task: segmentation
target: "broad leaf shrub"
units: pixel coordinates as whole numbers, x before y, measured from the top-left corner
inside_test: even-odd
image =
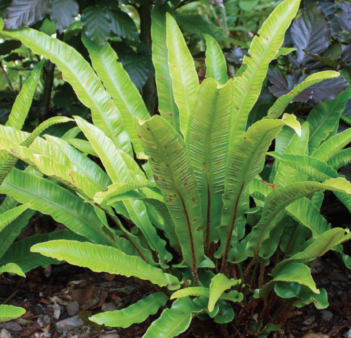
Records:
[[[289,31],[285,40],[286,45],[294,47],[297,50],[280,59],[280,66],[271,67],[268,76],[268,77],[273,86],[269,86],[269,90],[274,96],[279,97],[287,93],[294,87],[302,82],[308,75],[312,74],[321,69],[328,69],[339,70],[343,68],[347,68],[350,64],[351,57],[350,52],[350,32],[344,31],[341,27],[339,21],[339,12],[342,8],[351,7],[345,2],[320,2],[306,1],[301,11],[301,15],[294,21]],[[312,86],[307,90],[296,97],[293,102],[299,102],[308,104],[313,106],[326,100],[334,99],[340,92],[344,90],[348,83],[339,77]]]
[[[330,250],[335,250],[348,265],[351,259],[343,253],[342,243],[350,239],[350,234],[342,228],[331,228],[320,212],[324,189],[333,191],[346,206],[350,207],[351,184],[336,171],[351,159],[348,150],[342,150],[351,140],[350,130],[329,137],[324,124],[316,125],[313,113],[308,121],[298,121],[295,116],[283,113],[291,100],[306,88],[323,80],[337,78],[340,74],[334,71],[315,73],[275,103],[267,116],[246,130],[248,117],[260,93],[270,62],[276,57],[283,42],[284,36],[300,5],[300,0],[287,0],[280,4],[266,21],[252,43],[241,70],[234,79],[228,79],[223,54],[214,40],[207,36],[207,78],[200,86],[191,55],[167,4],[153,10],[153,61],[155,66],[161,116],[150,117],[139,94],[108,43],[101,47],[87,39],[83,39],[95,70],[75,50],[64,43],[32,29],[25,28],[7,33],[56,64],[79,98],[92,112],[93,125],[79,117],[74,117],[78,127],[59,138],[47,135],[42,138],[34,136],[31,144],[25,143],[30,136],[13,126],[0,126],[0,147],[3,163],[20,159],[28,164],[26,172],[6,165],[7,171],[0,192],[25,207],[49,215],[68,228],[68,232],[54,233],[43,238],[13,243],[0,260],[0,265],[15,262],[25,272],[26,263],[14,254],[22,248],[53,262],[62,261],[89,268],[94,271],[133,276],[150,282],[150,295],[125,309],[91,316],[92,321],[110,326],[123,327],[142,322],[162,308],[162,313],[149,327],[144,337],[175,337],[188,328],[194,315],[204,319],[211,317],[216,323],[223,324],[233,321],[238,302],[257,302],[261,308],[257,321],[247,322],[245,331],[262,338],[280,327],[293,307],[301,307],[312,303],[319,309],[329,306],[325,289],[317,289],[308,266],[313,260]],[[267,155],[275,157],[274,168],[267,182],[260,177]],[[341,105],[351,96],[348,89],[337,97]],[[282,310],[272,319],[271,312],[280,306]],[[82,131],[87,140],[76,139],[78,131]],[[93,161],[94,156],[102,162],[105,171]],[[276,148],[270,148],[274,139]]]

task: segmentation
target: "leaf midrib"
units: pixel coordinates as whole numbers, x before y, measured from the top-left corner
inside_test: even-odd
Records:
[[[159,281],[161,283],[160,286],[168,285],[167,279],[163,279],[158,277],[155,273],[156,271],[151,272],[148,274],[145,272],[144,267],[141,271],[128,267],[122,267],[119,271],[118,267],[116,268],[116,264],[121,262],[111,262],[107,260],[102,260],[104,261],[99,260],[94,257],[89,257],[89,261],[98,265],[96,266],[101,266],[101,269],[97,268],[92,268],[86,264],[85,266],[95,272],[106,272],[110,271],[110,272],[119,274],[121,270],[124,275],[124,271],[131,271],[131,275],[133,275],[139,278],[143,278],[140,276],[145,276],[145,280],[155,281]],[[84,261],[87,257],[87,254],[75,253],[73,249],[70,253],[66,253],[57,255],[57,257],[53,256],[49,257],[60,260],[66,260],[64,256],[66,255],[74,261],[75,259]],[[141,258],[127,255],[122,252],[120,252],[128,258],[134,258],[134,260],[139,259],[141,263],[147,264]],[[155,268],[148,264],[147,269],[156,269],[160,272],[166,276],[162,270]],[[70,262],[70,264],[80,266],[80,265]],[[106,249],[110,247],[105,246]],[[47,254],[50,255],[51,251]],[[113,248],[111,248],[117,250],[119,249]]]
[[[168,157],[164,152],[163,147],[159,145],[158,139],[154,134],[153,130],[150,128],[149,132],[151,133],[155,143],[157,144],[158,148],[162,154],[163,159],[165,159],[168,164],[168,170],[169,170],[172,181],[173,188],[176,192],[180,199],[180,201],[185,212],[185,216],[187,223],[187,228],[189,235],[190,243],[190,247],[192,255],[191,259],[192,261],[192,267],[195,271],[197,269],[196,250],[192,231],[189,217],[189,213],[185,202],[182,195],[179,190],[177,185],[175,181],[175,175],[172,168],[172,164]],[[189,164],[189,160],[186,160],[187,164]],[[194,177],[196,183],[196,176],[195,178]],[[184,156],[186,156],[185,153]],[[185,259],[185,257],[182,258]]]
[[[309,142],[311,142],[311,141],[317,132],[323,127],[326,120],[334,113],[334,109],[339,103],[339,99],[335,101],[333,106],[331,110],[328,106],[328,109],[327,109],[323,107],[323,110],[326,111],[327,111],[327,113],[324,118],[323,117],[322,123],[318,123],[317,126],[317,127],[314,132],[310,134],[310,137]],[[318,145],[316,149],[317,151],[318,147]],[[320,114],[319,115],[320,117]]]
[[[4,184],[5,183],[7,184],[16,190],[18,190],[26,194],[27,194],[31,195],[35,197],[34,200],[37,199],[42,200],[47,203],[45,204],[50,204],[66,212],[76,218],[82,221],[82,223],[86,224],[88,228],[90,228],[95,232],[106,239],[111,243],[111,239],[104,234],[100,234],[96,228],[90,226],[90,224],[83,219],[78,213],[74,213],[69,209],[65,209],[60,206],[52,201],[49,200],[42,197],[38,195],[36,195],[28,191],[16,186],[12,183],[8,182],[8,180],[5,180]],[[86,234],[82,236],[86,237]]]
[[[256,61],[260,65],[256,67],[253,77],[252,75],[249,82],[248,81],[247,89],[244,94],[239,107],[239,112],[237,115],[238,118],[241,112],[242,112],[242,108],[249,94],[249,88],[251,88],[251,86],[252,82],[262,65],[262,59],[265,58],[266,53],[271,50],[271,46],[274,40],[275,35],[280,31],[280,25],[275,25],[276,28],[273,34],[271,34],[272,38],[270,38],[270,41],[265,50],[265,52],[261,54],[261,57]],[[284,21],[286,21],[289,16],[288,14],[286,17],[285,15]],[[247,68],[244,73],[243,75],[248,72],[248,68]],[[258,37],[258,39],[262,39],[262,37]],[[251,58],[253,62],[254,60],[251,56],[250,58]],[[246,56],[245,56],[244,61],[245,63],[245,60]],[[239,78],[233,78],[235,79],[233,80],[237,79]],[[252,48],[250,48],[249,53],[251,49]],[[251,92],[250,95],[252,95]]]
[[[55,59],[55,62],[58,68],[61,70],[63,78],[70,77],[69,74],[65,74],[66,69],[68,69],[68,73],[71,73],[74,77],[76,82],[79,83],[80,88],[85,94],[94,107],[96,111],[98,111],[101,119],[104,121],[105,126],[109,131],[113,141],[116,144],[114,133],[112,129],[112,124],[106,122],[105,116],[97,105],[86,90],[78,75],[72,67],[70,62],[66,62],[66,57],[63,62],[56,56],[49,52],[44,48],[39,45],[34,43],[33,37],[23,37],[17,32],[12,32],[8,34],[16,36],[19,40],[26,40],[28,46],[30,45],[33,47],[30,47],[33,51],[36,50],[40,52],[39,54],[50,55],[52,59]],[[62,49],[68,51],[69,55],[73,54],[77,58],[81,57],[80,64],[82,70],[84,64],[85,70],[89,68],[91,69],[90,76],[100,83],[100,88],[104,90],[101,82],[98,78],[94,73],[89,65],[74,48],[62,43],[63,47]],[[32,29],[29,28],[21,31],[21,32],[26,31],[31,35],[36,35],[36,41],[39,41],[44,38],[48,41],[45,42],[51,41],[52,38],[48,37],[44,35],[40,34]],[[55,51],[60,43],[55,39]],[[116,107],[117,114],[120,115],[118,110]],[[66,68],[63,72],[62,68]],[[77,95],[79,97],[78,92]]]

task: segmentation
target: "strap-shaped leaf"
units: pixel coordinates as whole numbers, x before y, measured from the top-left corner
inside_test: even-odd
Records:
[[[100,187],[99,190],[106,190],[107,186],[111,184],[111,181],[106,173],[95,163],[75,149],[70,146],[66,141],[47,135],[46,136],[47,140],[61,149],[64,153],[75,166],[92,180]],[[115,215],[114,212],[104,209],[108,212],[110,217],[113,218],[123,232],[125,236],[132,244],[136,253],[146,261],[153,262],[152,256],[150,251],[142,247],[140,243],[139,238],[127,231],[119,220]],[[142,174],[141,170],[130,156],[120,151],[120,153],[126,164],[129,169],[139,174]],[[125,247],[125,252],[130,252],[130,245],[127,250],[125,246],[129,244],[122,238],[118,238],[118,244]],[[113,206],[117,212],[123,214],[125,217],[130,218],[128,213],[124,207],[122,206],[125,212],[121,211],[120,209],[116,209],[118,205],[114,202]]]
[[[84,140],[78,139],[73,138],[68,141],[71,145],[82,152],[93,156],[98,157],[97,153],[95,152],[93,148],[89,142]]]
[[[126,328],[136,323],[141,323],[145,321],[150,315],[154,315],[159,309],[161,307],[165,305],[169,298],[162,292],[159,292],[152,294],[147,297],[128,307],[121,310],[106,312],[95,315],[88,318],[92,321],[100,325],[105,325],[111,327],[117,327]]]
[[[79,117],[75,117],[77,124],[89,141],[102,162],[112,182],[125,183],[132,183],[132,177],[128,170],[127,166],[124,162],[122,157],[118,150],[112,141],[100,129],[93,125],[87,122],[83,119]]]
[[[301,131],[301,137],[295,133],[291,139],[285,151],[285,154],[302,155],[306,155],[308,151],[308,145],[310,130],[309,125],[306,121],[302,126]],[[280,162],[277,157],[274,163],[274,173],[271,174],[270,179],[274,179],[274,184],[282,186],[286,185],[287,183],[291,183],[296,180],[296,178],[298,171],[287,164]]]
[[[311,86],[324,80],[334,78],[340,76],[339,72],[331,71],[326,71],[322,72],[319,72],[315,74],[310,75],[303,81],[299,84],[291,91],[287,94],[280,97],[269,110],[267,117],[270,118],[278,118],[285,110],[291,101],[303,91]]]
[[[107,186],[111,184],[111,180],[103,169],[93,161],[86,156],[69,145],[69,143],[62,139],[49,135],[45,135],[46,140],[50,143],[58,148],[66,155],[70,162],[69,166],[73,166],[77,168],[77,170],[83,173],[87,176],[99,186],[99,190],[106,190]]]
[[[224,85],[228,81],[227,68],[226,61],[224,56],[222,50],[216,40],[211,36],[207,34],[204,34],[206,41],[206,78],[212,78],[216,80],[220,84]]]
[[[260,222],[256,226],[252,228],[251,237],[248,243],[245,251],[248,256],[252,256],[259,251],[264,240],[268,238],[269,234],[272,229],[272,223],[283,209],[296,200],[305,196],[321,190],[328,190],[351,194],[351,184],[344,179],[339,177],[339,178],[327,180],[323,183],[313,182],[297,182],[275,190],[266,199]]]
[[[47,156],[36,154],[34,150],[30,148],[22,147],[15,143],[10,142],[8,139],[4,139],[0,137],[0,149],[6,151],[14,157],[22,160],[43,174],[54,178],[83,195],[91,200],[97,191],[101,190],[98,184],[88,176],[81,173],[72,166],[67,166],[64,164],[57,162],[53,159]]]
[[[61,163],[67,164],[69,161],[68,157],[58,148],[47,142],[43,138],[37,137],[33,142],[30,147],[31,149],[35,150],[35,152],[39,154],[43,154],[52,158]],[[10,127],[5,127],[0,124],[0,137],[6,139],[10,140],[20,145],[25,142],[32,134],[20,131]]]
[[[168,60],[168,50],[166,38],[166,13],[171,10],[167,2],[161,6],[154,6],[151,17],[152,19],[151,33],[152,37],[152,58],[155,69],[156,77],[156,82],[158,94],[159,109],[161,116],[167,120],[174,128],[178,132],[180,132],[179,115],[179,110],[174,98],[173,92],[172,81]]]
[[[295,133],[292,129],[286,126],[285,126],[276,138],[275,145],[275,151],[281,155],[285,153],[286,149],[291,141]]]
[[[31,210],[26,210],[29,208],[29,204],[24,204],[20,206],[12,209],[6,212],[0,216],[0,258],[1,258],[14,241],[21,231],[28,223],[32,216],[34,215],[35,211]],[[14,215],[18,215],[15,217],[14,219]]]
[[[209,296],[208,309],[211,313],[213,311],[216,303],[220,298],[222,296],[223,292],[240,283],[240,280],[230,279],[228,279],[225,275],[220,273],[215,276],[211,281],[211,283],[209,289]]]
[[[27,139],[22,142],[21,141],[21,145],[25,147],[29,147],[40,134],[46,129],[55,124],[59,123],[63,123],[71,121],[72,120],[65,117],[54,117],[45,121],[37,127]],[[16,164],[17,163],[17,159],[13,157],[9,156],[8,156],[0,168],[0,185],[1,185],[3,181],[12,169]]]
[[[114,183],[123,183],[125,184],[133,182],[133,177],[123,157],[109,138],[101,131],[93,125],[78,117],[76,117],[77,123],[99,156],[109,176]],[[147,240],[152,250],[156,251],[160,254],[161,258],[164,262],[168,262],[172,257],[169,252],[165,249],[166,242],[159,237],[154,226],[151,223],[144,204],[141,200],[131,199],[123,202],[130,216],[130,218],[142,232]]]
[[[12,243],[11,245],[4,255],[0,260],[0,265],[5,265],[11,263],[18,265],[24,273],[25,273],[40,266],[44,268],[51,264],[60,264],[61,262],[55,259],[49,258],[41,255],[37,253],[30,252],[30,248],[34,245],[38,243],[46,242],[52,240],[62,239],[86,242],[88,240],[84,237],[80,236],[69,230],[64,230],[60,231],[55,231],[50,233],[30,236],[22,240]]]
[[[172,309],[165,309],[162,313],[159,319],[155,320],[149,327],[143,337],[144,338],[172,338],[177,336],[183,332],[189,327],[192,320],[192,313],[197,310],[196,304],[189,298],[182,298],[176,300],[172,305]]]
[[[26,310],[23,308],[13,306],[9,305],[0,305],[0,322],[4,322],[12,320],[17,318],[20,317],[25,314]]]
[[[37,127],[27,139],[20,144],[25,147],[29,147],[34,141],[44,130],[57,123],[64,123],[72,120],[65,117],[63,117],[57,116],[45,121]],[[5,160],[0,169],[0,184],[2,183],[11,170],[16,164],[18,160],[14,157],[8,155],[7,159]]]
[[[341,120],[349,125],[351,125],[351,117],[346,115],[347,114],[342,113],[344,114],[341,114],[340,118]]]
[[[0,207],[0,214],[2,214],[6,211],[7,211],[16,207],[18,203],[16,203],[18,202],[9,196],[6,196]]]
[[[284,260],[277,265],[272,271],[272,275],[274,276],[278,274],[284,268],[292,263],[306,263],[315,259],[323,255],[337,245],[338,245],[343,238],[346,230],[339,228],[334,228],[322,234],[303,251],[296,254],[288,259]]]
[[[331,167],[325,163],[313,157],[303,156],[285,155],[282,157],[280,157],[282,161],[292,167],[295,168],[301,172],[314,180],[321,181],[328,180],[326,179],[340,177],[336,171]],[[338,191],[333,192],[345,206],[351,211],[351,198],[348,194]],[[317,196],[315,202],[319,209],[323,200],[323,196]],[[270,153],[275,157],[279,157],[274,153]]]
[[[286,55],[287,55],[292,52],[297,50],[295,49],[297,48],[292,48],[280,47],[278,54],[275,56],[275,60],[276,59],[281,56]]]
[[[183,264],[192,268],[193,274],[196,274],[197,267],[205,263],[206,258],[204,254],[203,239],[203,226],[201,208],[201,202],[196,180],[186,146],[182,138],[167,121],[158,116],[155,116],[147,121],[137,123],[136,127],[143,143],[146,153],[149,157],[155,180],[162,193],[173,219],[182,250],[183,256]]]
[[[310,136],[309,149],[309,153],[312,154],[321,143],[326,139],[339,123],[340,116],[345,109],[347,101],[351,98],[351,86],[346,91],[338,95],[335,99],[327,101],[321,103],[312,110],[307,117],[307,121],[310,125],[310,129],[311,131]]]
[[[125,131],[127,132],[133,144],[133,146],[138,158],[146,158],[143,154],[143,148],[133,125],[133,115],[143,120],[150,118],[150,116],[142,99],[138,91],[120,62],[117,62],[117,54],[107,42],[104,46],[100,46],[83,36],[83,42],[88,50],[94,68],[105,87],[109,95],[111,96],[123,119]]]
[[[304,298],[303,294],[297,295],[298,294],[290,291],[293,286],[297,286],[300,288],[308,290],[308,293],[313,293],[315,295],[323,294],[323,289],[319,290],[316,287],[316,285],[311,275],[311,271],[309,267],[303,264],[295,262],[290,262],[290,264],[285,265],[280,269],[275,271],[273,275],[274,279],[269,282],[262,287],[259,293],[260,297],[266,299],[268,292],[273,287],[278,296],[284,298]]]
[[[174,18],[168,13],[166,15],[168,59],[170,73],[172,78],[173,93],[174,95],[175,101],[179,109],[180,127],[181,131],[185,136],[187,132],[189,117],[196,101],[197,93],[199,85],[198,78],[192,56],[189,51],[183,36]]]
[[[284,115],[284,118],[288,117],[285,121],[281,120],[263,120],[259,121],[250,127],[238,140],[229,153],[226,167],[225,178],[225,189],[223,197],[223,206],[220,237],[221,239],[221,245],[217,255],[223,255],[224,262],[227,262],[227,258],[231,247],[230,242],[233,231],[240,240],[244,235],[244,222],[242,222],[242,218],[248,207],[248,189],[250,183],[263,168],[265,155],[272,141],[278,134],[286,123],[287,124],[294,127],[295,119],[290,123],[290,117]],[[225,264],[223,269],[226,269]]]
[[[66,141],[70,141],[69,140],[74,138],[81,132],[78,126],[75,127],[67,131],[67,132],[60,138]]]
[[[285,32],[289,27],[291,22],[295,16],[300,4],[300,0],[286,0],[278,6],[275,9],[264,23],[259,31],[252,41],[249,52],[249,56],[245,56],[243,62],[247,67],[244,73],[240,76],[235,77],[234,82],[235,88],[233,116],[233,123],[231,129],[232,135],[232,139],[231,145],[239,137],[243,134],[246,128],[248,115],[255,103],[261,91],[263,81],[267,73],[269,64],[275,57],[284,40]]]
[[[280,281],[287,282],[293,282],[301,284],[299,285],[304,285],[310,288],[314,293],[319,294],[320,292],[316,287],[316,285],[312,277],[310,268],[303,264],[292,261],[289,265],[284,265],[284,267],[278,270],[280,271],[273,274],[274,278],[273,281],[276,282]]]
[[[347,145],[351,140],[351,128],[350,128],[332,137],[326,141],[314,151],[311,155],[316,158],[317,158],[322,161],[328,162],[330,158],[332,158],[336,153]]]
[[[0,267],[0,274],[5,273],[15,274],[20,276],[25,277],[25,275],[24,273],[19,266],[13,263],[9,263],[5,265]]]
[[[33,143],[35,139],[39,136],[47,129],[53,125],[57,124],[62,123],[72,122],[72,119],[65,117],[58,116],[49,119],[40,124],[21,145],[28,147]]]
[[[204,297],[209,298],[210,296],[210,289],[205,287],[189,287],[177,291],[173,293],[170,299],[174,299],[186,297],[190,296],[197,297]],[[243,295],[242,293],[237,291],[238,290],[234,290],[227,293],[222,293],[219,298],[223,300],[226,300],[234,302],[239,302],[243,299]]]
[[[287,213],[295,220],[302,224],[308,228],[312,231],[312,237],[318,237],[322,233],[330,229],[330,227],[327,222],[325,218],[321,214],[317,207],[307,198],[301,198],[296,201],[288,206],[286,208]]]
[[[31,249],[32,252],[36,252],[46,256],[66,261],[71,264],[89,268],[95,272],[107,272],[113,274],[121,274],[128,277],[133,276],[144,280],[148,280],[160,286],[167,286],[171,289],[177,289],[180,285],[177,278],[169,274],[164,273],[162,270],[151,266],[138,257],[132,256],[128,256],[118,249],[102,245],[72,241],[60,240],[34,245]]]
[[[130,198],[138,198],[141,194],[134,190],[146,187],[157,187],[156,183],[148,181],[140,181],[142,182],[125,183],[127,184],[120,183],[116,183],[108,187],[108,191],[104,192],[99,192],[94,196],[94,200],[96,203],[100,203],[104,201],[108,204],[114,203],[114,202]]]
[[[218,240],[218,229],[221,215],[218,211],[222,209],[222,195],[224,188],[224,175],[230,138],[230,131],[229,126],[232,109],[233,95],[233,82],[229,80],[225,86],[221,86],[213,79],[206,79],[200,86],[198,97],[195,107],[189,119],[189,123],[188,132],[186,136],[186,142],[190,158],[198,184],[198,188],[201,195],[201,205],[203,222],[205,251],[211,242]]]
[[[102,228],[103,227],[92,207],[85,203],[78,197],[67,190],[45,179],[14,169],[13,169],[3,183],[0,189],[1,193],[10,195],[20,203],[30,203],[33,210],[37,210],[43,213],[51,216],[58,222],[62,223],[75,232],[97,243],[110,245],[114,245],[113,239],[106,235]]]
[[[340,151],[331,158],[327,162],[333,169],[338,170],[340,169],[351,162],[351,148],[348,148]]]
[[[19,30],[8,32],[7,33],[25,43],[27,47],[31,48],[35,54],[40,54],[51,60],[61,70],[63,78],[71,84],[78,97],[84,105],[91,109],[94,123],[99,128],[114,142],[116,146],[132,154],[129,138],[124,129],[122,117],[113,102],[111,98],[107,93],[93,70],[88,63],[76,50],[63,42],[57,39],[52,38],[41,32],[28,28],[23,28]]]
[[[53,158],[57,161],[61,163],[69,163],[69,159],[67,157],[61,150],[47,142],[38,136],[33,142],[30,147],[32,149],[39,154],[44,154]],[[25,143],[32,134],[17,130],[13,128],[0,125],[0,137],[10,140],[15,143],[20,144]]]
[[[324,162],[314,157],[298,155],[284,155],[282,156],[274,152],[270,152],[269,155],[276,158],[280,160],[281,163],[284,163],[291,167],[296,169],[305,174],[309,177],[311,177],[315,180],[322,181],[326,180],[330,178],[335,178],[339,177],[338,173],[334,169]]]
[[[21,130],[26,118],[30,108],[35,92],[37,86],[40,79],[41,71],[45,60],[43,59],[34,67],[33,71],[28,80],[24,83],[22,88],[20,92],[16,98],[15,102],[13,106],[6,125],[12,127],[16,129]]]
[[[14,209],[9,210],[4,213],[0,215],[0,232],[1,232],[13,221],[20,216],[23,212],[29,208],[30,205],[29,202],[18,207],[12,208]]]
[[[163,219],[164,223],[163,230],[165,232],[165,236],[169,239],[170,243],[171,246],[177,249],[178,252],[181,252],[181,248],[179,242],[179,240],[177,236],[174,222],[168,208],[167,208],[166,204],[156,199],[150,198],[145,198],[142,200],[148,204],[150,204],[156,209]]]

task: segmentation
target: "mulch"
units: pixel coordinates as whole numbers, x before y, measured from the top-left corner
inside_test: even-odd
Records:
[[[48,269],[38,268],[26,274],[27,278],[5,275],[1,276],[0,297],[0,304],[4,303],[24,307],[27,311],[25,315],[16,321],[0,325],[5,328],[11,333],[13,338],[51,338],[86,338],[103,337],[103,334],[110,333],[110,337],[131,338],[137,338],[142,337],[148,327],[157,315],[151,317],[145,322],[141,324],[136,324],[127,329],[109,328],[95,324],[89,321],[88,317],[104,310],[113,310],[125,308],[146,296],[150,290],[147,282],[134,278],[128,278],[121,276],[94,273],[87,269],[63,264],[52,266]],[[318,259],[313,265],[312,272],[318,288],[323,287],[328,293],[330,307],[325,310],[318,310],[312,305],[299,309],[295,309],[290,312],[286,324],[279,332],[271,333],[268,337],[280,338],[321,337],[330,337],[347,338],[351,337],[351,273],[345,269],[339,259],[330,252],[321,259]],[[218,325],[209,320],[201,321],[195,318],[190,329],[178,337],[185,338],[199,337],[206,338],[221,338],[248,337],[245,332],[245,323],[236,321],[227,325]],[[68,310],[74,301],[79,303],[79,310],[77,315],[84,323],[80,328],[65,331],[59,330],[60,322],[70,317]],[[235,309],[237,316],[243,310],[243,306],[237,305]],[[312,337],[311,333],[325,334]],[[255,313],[248,314],[254,317]],[[243,317],[243,321],[248,319]]]

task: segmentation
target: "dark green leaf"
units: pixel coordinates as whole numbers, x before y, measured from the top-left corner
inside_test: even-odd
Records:
[[[274,289],[278,296],[282,298],[295,298],[300,299],[294,305],[298,307],[302,307],[313,302],[317,309],[323,309],[329,306],[328,300],[327,292],[323,289],[320,289],[320,294],[316,294],[311,291],[308,287],[292,282],[291,283],[285,282],[276,282]]]
[[[69,230],[65,230],[61,231],[55,231],[49,234],[44,234],[31,236],[24,239],[16,242],[11,245],[4,255],[0,260],[0,266],[9,263],[14,263],[18,265],[25,273],[39,266],[45,267],[51,264],[60,264],[61,262],[55,259],[49,258],[41,255],[37,253],[32,253],[30,250],[31,247],[36,244],[53,240],[64,239],[78,241],[83,242],[88,240],[86,238],[78,235]]]
[[[70,111],[71,108],[73,103],[78,103],[79,101],[71,85],[67,82],[65,82],[65,83],[56,87],[56,92],[53,98],[53,102],[56,108],[62,108],[68,111]]]
[[[350,61],[351,59],[351,45],[345,45],[347,46],[342,46],[342,51],[341,60],[339,60],[343,63],[346,63]]]
[[[320,7],[317,4],[310,7],[293,23],[291,30],[291,36],[293,40],[295,48],[297,49],[297,62],[300,64],[305,64],[312,59],[302,51],[305,50],[312,54],[318,54],[326,50],[329,45],[331,36],[331,29],[329,24]]]
[[[316,54],[311,54],[305,51],[307,55],[317,61],[318,61],[323,64],[333,68],[337,67],[339,64],[340,63],[336,60],[332,60],[326,57],[322,57]]]
[[[7,40],[0,44],[0,55],[5,55],[9,54],[14,50],[20,47],[21,46],[21,42],[17,40]]]
[[[50,20],[46,18],[43,22],[40,28],[40,31],[50,36],[56,33],[56,27],[54,23]]]
[[[112,32],[123,38],[127,39],[128,40],[134,41],[138,39],[138,32],[135,24],[132,18],[126,13],[122,11],[118,11],[116,12],[112,12],[110,13],[111,17],[111,24],[112,24],[111,28]]]
[[[86,36],[99,45],[104,45],[109,37],[111,29],[111,17],[109,11],[103,8],[95,6],[90,6],[85,9],[82,14],[82,23],[83,31],[85,32]]]
[[[9,4],[10,6],[11,0],[4,0],[0,1],[0,13],[2,18],[5,18],[7,6],[8,8]]]
[[[205,33],[213,36],[214,35],[214,31],[216,28],[214,25],[203,16],[198,14],[176,14],[176,20],[180,28],[185,32],[189,34],[199,34],[201,35]]]
[[[345,1],[344,1],[336,3],[339,9],[340,9],[336,15],[338,21],[342,29],[351,33],[351,4]]]
[[[79,7],[75,0],[51,0],[50,9],[50,16],[59,31],[62,32],[67,28],[73,23],[75,17],[78,13]]]
[[[255,9],[253,8],[260,2],[257,0],[240,0],[239,3],[239,7],[243,10],[247,12],[250,12]]]
[[[232,63],[241,65],[245,56],[249,56],[248,51],[247,49],[243,49],[240,47],[236,47],[238,48],[233,48],[230,53],[225,54],[227,61]]]
[[[23,26],[29,26],[42,19],[49,11],[49,0],[12,0],[11,5],[6,9],[5,28],[8,29],[17,29]]]
[[[139,90],[144,86],[147,80],[150,67],[150,61],[149,56],[145,53],[134,53],[132,54],[128,54],[124,56],[122,60],[122,64],[124,68],[127,72],[130,78],[134,84],[137,88]]]

